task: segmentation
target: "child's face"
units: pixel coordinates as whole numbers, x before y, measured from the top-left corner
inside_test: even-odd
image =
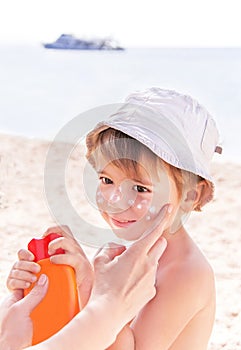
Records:
[[[176,187],[174,181],[167,174],[164,169],[159,172],[158,176],[150,175],[143,167],[137,174],[129,175],[119,168],[110,163],[106,167],[98,173],[99,179],[99,183],[96,195],[97,204],[102,216],[112,229],[115,234],[119,237],[126,240],[137,240],[146,230],[151,228],[162,207],[167,203],[171,203],[177,207],[178,203],[178,199]],[[134,223],[138,223],[138,229],[136,224]]]

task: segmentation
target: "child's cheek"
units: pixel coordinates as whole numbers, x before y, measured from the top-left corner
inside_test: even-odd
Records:
[[[126,211],[130,208],[132,208],[136,201],[136,195],[134,191],[130,192],[132,191],[125,192],[120,189],[112,191],[114,190],[110,187],[106,188],[102,188],[101,186],[97,189],[96,196],[96,201],[98,208],[100,211],[104,211],[110,214],[120,214],[125,211]],[[143,207],[140,205],[138,205],[138,208]]]
[[[96,202],[99,209],[99,210],[103,210],[104,203],[105,201],[104,202],[104,198],[102,194],[102,193],[98,187],[96,194]]]
[[[146,215],[146,219],[149,215],[150,206],[151,201],[147,199],[143,199],[137,198],[135,202],[132,206],[132,209],[135,214],[137,220],[138,220],[145,217]]]

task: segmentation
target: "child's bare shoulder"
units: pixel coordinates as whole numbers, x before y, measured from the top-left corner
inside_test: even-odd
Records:
[[[215,296],[215,289],[214,274],[211,266],[203,254],[195,244],[193,241],[187,246],[185,246],[183,251],[174,257],[170,249],[170,255],[163,259],[159,265],[157,277],[157,284],[158,290],[164,291],[173,290],[181,296],[183,294],[187,298],[199,300],[201,306],[202,306]],[[166,254],[168,255],[168,249]]]
[[[185,335],[186,339],[188,339],[196,334],[200,335],[199,329],[203,336],[203,328],[199,325],[204,323],[208,325],[212,324],[215,306],[215,293],[213,272],[208,262],[195,243],[186,239],[184,233],[182,240],[182,235],[170,238],[165,252],[159,261],[156,282],[157,292],[155,297],[146,305],[135,324],[135,335],[136,339],[140,338],[143,341],[153,339],[153,344],[160,344],[159,348],[169,348],[183,331],[185,327],[193,321],[193,327],[190,327]],[[164,329],[164,332],[160,334],[160,329]]]

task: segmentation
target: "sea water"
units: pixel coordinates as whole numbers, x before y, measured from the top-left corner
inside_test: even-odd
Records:
[[[124,51],[82,51],[48,50],[39,45],[5,45],[1,44],[0,52],[0,132],[46,139],[52,139],[64,125],[77,115],[93,108],[107,104],[123,102],[124,98],[132,91],[145,89],[154,86],[172,89],[191,95],[204,105],[215,118],[219,127],[223,149],[222,158],[240,161],[241,138],[239,136],[241,129],[241,48],[129,48]]]

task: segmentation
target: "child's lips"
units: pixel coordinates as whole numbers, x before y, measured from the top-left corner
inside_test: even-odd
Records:
[[[124,228],[128,227],[132,224],[136,222],[136,220],[123,220],[117,219],[110,217],[111,220],[113,224],[117,227]]]

